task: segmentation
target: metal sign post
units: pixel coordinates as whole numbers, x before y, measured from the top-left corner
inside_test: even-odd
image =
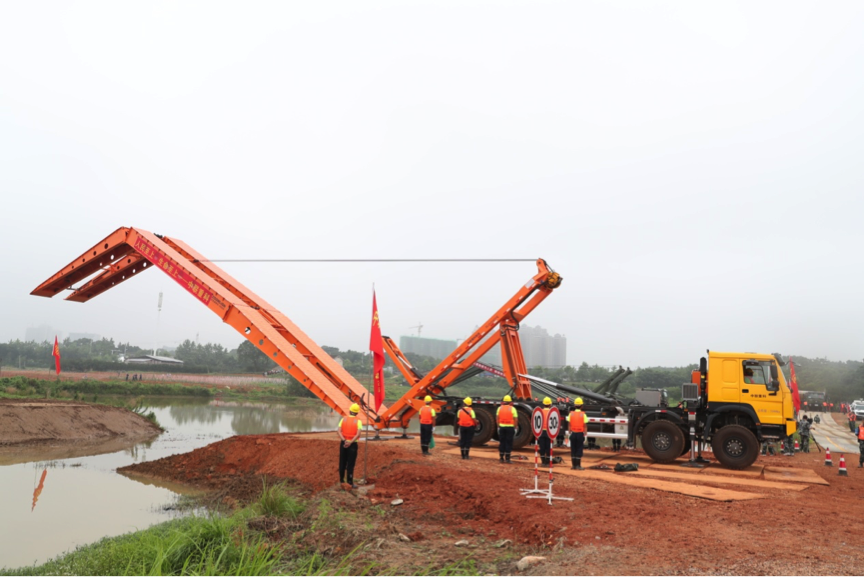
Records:
[[[573,499],[566,497],[553,497],[553,446],[552,439],[559,437],[559,431],[562,426],[562,415],[557,407],[553,407],[547,416],[546,429],[550,439],[550,486],[549,490],[545,491],[538,489],[538,464],[537,457],[535,457],[535,491],[523,491],[527,499],[546,499],[551,506],[554,500],[559,501],[573,501]],[[540,438],[544,431],[544,414],[542,409],[538,408],[532,414],[532,430],[537,438]],[[540,418],[535,418],[538,413]],[[540,422],[540,427],[536,426]]]
[[[543,412],[540,407],[536,407],[532,412],[531,419],[532,431],[536,439],[535,446],[534,489],[521,489],[520,491],[527,497],[533,494],[546,495],[547,491],[538,488],[539,469],[538,468],[539,455],[538,450],[538,441],[543,431]]]

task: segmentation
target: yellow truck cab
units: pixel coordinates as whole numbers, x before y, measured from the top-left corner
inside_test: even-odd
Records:
[[[797,424],[795,420],[791,393],[781,371],[782,363],[776,355],[708,351],[708,356],[700,359],[699,369],[692,373],[692,382],[683,385],[682,403],[676,407],[629,407],[629,443],[639,436],[643,448],[653,460],[664,463],[673,461],[690,448],[690,432],[693,427],[695,441],[711,444],[714,456],[725,467],[736,469],[748,467],[757,459],[761,442],[768,440],[780,440],[796,432]]]

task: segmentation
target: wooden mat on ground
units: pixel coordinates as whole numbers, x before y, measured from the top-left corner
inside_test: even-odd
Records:
[[[716,501],[733,501],[759,499],[765,497],[761,494],[736,491],[698,485],[694,485],[649,478],[630,477],[631,473],[624,473],[618,474],[609,472],[585,470],[581,471],[568,470],[556,470],[556,474],[592,479],[601,481],[686,495]]]
[[[716,475],[681,472],[675,472],[664,470],[657,470],[653,467],[645,470],[635,471],[627,473],[628,475],[649,476],[668,478],[682,481],[699,483],[703,482],[707,483],[728,484],[761,488],[770,488],[800,491],[806,489],[808,485],[802,484],[794,484],[767,480],[753,479],[737,477],[727,477]]]
[[[764,478],[768,480],[779,481],[791,481],[800,483],[804,483],[825,485],[829,485],[829,483],[812,470],[808,469],[772,467],[766,467],[764,473]]]

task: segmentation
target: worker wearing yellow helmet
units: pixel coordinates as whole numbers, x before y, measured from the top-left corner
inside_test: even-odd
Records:
[[[474,411],[471,407],[473,401],[468,397],[463,400],[463,406],[458,412],[457,419],[457,423],[459,427],[459,443],[463,460],[468,460],[474,434],[478,422]]]
[[[358,447],[357,441],[360,435],[361,429],[360,420],[358,416],[360,409],[359,404],[355,403],[349,407],[349,415],[340,420],[338,426],[338,433],[341,440],[339,458],[339,469],[340,483],[348,483],[352,488],[356,488],[353,482],[353,473],[357,457]]]
[[[568,413],[567,420],[569,427],[572,470],[584,470],[581,466],[585,436],[588,430],[588,417],[586,413],[582,411],[584,401],[580,398],[576,398],[574,402],[574,408]]]
[[[538,448],[543,466],[548,466],[549,462],[552,442],[548,432],[548,427],[547,423],[552,404],[552,401],[550,397],[545,397],[543,400],[543,429],[538,441]]]
[[[513,407],[511,395],[505,395],[501,405],[497,408],[496,415],[496,419],[498,428],[499,444],[499,452],[500,462],[510,464],[511,462],[511,454],[515,432],[515,427],[518,422],[518,417],[517,410]]]
[[[431,407],[432,397],[428,395],[424,397],[425,406],[421,408],[419,412],[420,426],[420,442],[423,455],[429,455],[430,445],[433,433],[433,428],[435,421],[436,413],[435,409]]]

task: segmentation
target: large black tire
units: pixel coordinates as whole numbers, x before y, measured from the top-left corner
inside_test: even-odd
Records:
[[[752,431],[742,425],[726,425],[715,433],[712,440],[713,456],[725,467],[732,469],[743,469],[753,464],[757,459],[759,452],[759,442]]]
[[[532,440],[534,438],[531,425],[531,417],[525,411],[518,409],[518,419],[513,446],[513,449],[519,449],[529,444]]]
[[[491,440],[495,431],[495,419],[493,414],[485,408],[476,408],[475,413],[478,423],[475,429],[475,433],[473,438],[472,445],[477,446],[483,445]]]
[[[670,463],[683,454],[685,443],[685,436],[682,430],[674,423],[664,420],[658,420],[650,423],[644,428],[641,437],[642,448],[650,458],[659,463]]]
[[[688,454],[690,452],[691,446],[691,441],[690,436],[686,436],[685,439],[684,447],[682,453],[682,455]]]

